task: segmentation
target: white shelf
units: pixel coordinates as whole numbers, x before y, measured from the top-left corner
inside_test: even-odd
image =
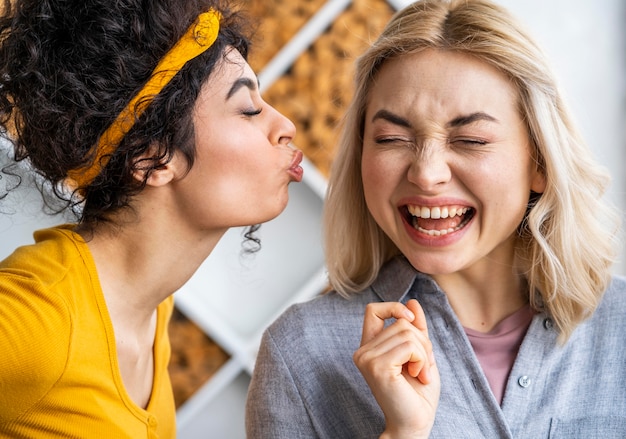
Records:
[[[245,430],[245,400],[250,378],[248,374],[242,373],[238,365],[232,361],[223,366],[216,376],[211,380],[192,397],[191,404],[187,404],[179,410],[177,419],[178,427],[177,436],[182,439],[199,438],[213,438],[246,439]]]

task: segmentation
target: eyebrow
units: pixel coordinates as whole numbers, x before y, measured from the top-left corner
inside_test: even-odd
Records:
[[[373,122],[379,119],[382,119],[399,126],[410,128],[411,126],[410,122],[406,119],[391,112],[383,109],[378,111],[372,118],[372,122]]]
[[[477,112],[470,114],[457,117],[447,123],[447,127],[454,128],[470,124],[479,121],[499,122],[497,119],[484,112]],[[411,123],[406,119],[387,110],[378,110],[372,118],[372,122],[382,119],[396,125],[408,128],[412,127]]]
[[[258,87],[258,82],[253,81],[250,77],[241,77],[236,80],[231,87],[227,94],[226,100],[230,99],[240,88],[245,87],[254,92]]]
[[[471,114],[458,117],[450,121],[447,125],[448,127],[453,128],[468,125],[475,122],[480,121],[498,122],[498,120],[486,113],[482,112],[476,112]]]

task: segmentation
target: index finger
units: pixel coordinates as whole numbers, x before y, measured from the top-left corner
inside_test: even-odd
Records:
[[[427,337],[428,335],[428,330],[426,318],[425,314],[422,307],[416,299],[410,299],[407,303],[407,308],[415,315],[415,319],[412,322],[415,327],[420,330],[424,332]]]
[[[384,329],[385,320],[392,318],[403,318],[412,323],[416,317],[414,313],[402,303],[398,302],[384,302],[380,303],[371,303],[366,306],[362,333],[361,346],[369,342]]]

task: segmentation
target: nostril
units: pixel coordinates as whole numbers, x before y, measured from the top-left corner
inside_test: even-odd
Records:
[[[293,143],[292,142],[293,137],[289,136],[282,136],[278,138],[278,145],[281,145],[290,147],[292,149],[297,149]]]

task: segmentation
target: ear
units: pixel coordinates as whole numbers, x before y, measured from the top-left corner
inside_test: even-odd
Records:
[[[532,176],[531,185],[530,190],[540,194],[544,192],[546,187],[546,177],[544,173],[539,169],[535,169]]]
[[[152,170],[149,175],[146,181],[146,186],[159,187],[164,186],[171,182],[174,178],[175,173],[173,172],[172,168],[169,163],[168,164],[162,165],[157,168]]]
[[[531,141],[530,146],[532,160],[534,167],[532,171],[531,178],[531,183],[530,187],[531,191],[540,194],[544,193],[547,184],[547,180],[545,170],[545,160],[541,158],[542,154],[541,155],[540,149],[535,142]]]
[[[176,153],[170,161],[163,160],[161,164],[148,172],[148,168],[142,162],[146,164],[153,162],[153,158],[159,153],[157,147],[151,147],[145,154],[136,158],[132,174],[135,179],[140,182],[146,179],[146,186],[159,187],[166,185],[176,178],[180,171],[179,169],[181,160]]]

